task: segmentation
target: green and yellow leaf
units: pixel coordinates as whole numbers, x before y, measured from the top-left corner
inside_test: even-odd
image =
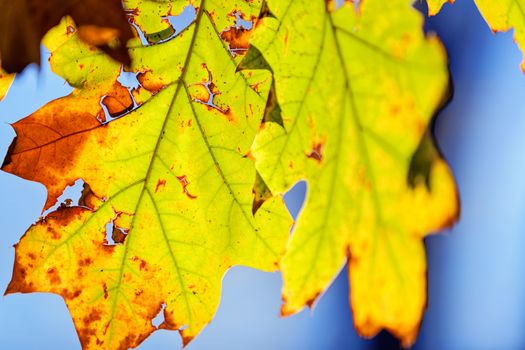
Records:
[[[192,1],[196,9],[196,19],[185,30],[156,44],[143,46],[137,38],[129,44],[133,63],[130,69],[141,84],[136,88],[127,88],[119,82],[120,66],[101,53],[83,44],[66,19],[46,37],[46,44],[52,53],[51,63],[54,70],[76,88],[69,96],[53,101],[13,126],[17,134],[4,163],[3,170],[45,185],[48,191],[45,209],[51,208],[66,186],[80,179],[86,183],[78,205],[63,204],[33,225],[17,245],[14,274],[7,292],[51,292],[61,295],[67,304],[84,349],[126,349],[136,346],[156,329],[151,320],[162,310],[165,319],[159,328],[179,330],[185,344],[198,334],[214,315],[219,302],[222,276],[230,266],[243,265],[267,271],[275,270],[287,242],[291,220],[280,197],[268,197],[254,210],[254,201],[261,190],[253,160],[246,156],[263,117],[271,81],[270,72],[236,72],[239,56],[235,58],[221,34],[235,24],[235,11],[242,12],[247,19],[257,17],[261,4],[257,1]],[[147,33],[153,1],[129,1],[127,5],[134,21]],[[170,14],[177,14],[188,2],[170,2]]]
[[[334,2],[297,0],[267,0],[267,6],[252,38],[252,48],[242,63],[241,68],[272,69],[275,79],[275,99],[266,114],[265,121],[251,150],[258,172],[273,193],[283,193],[300,179],[308,182],[306,204],[299,218],[281,266],[284,281],[282,314],[288,315],[314,303],[348,261],[351,290],[350,300],[356,327],[360,334],[370,337],[385,327],[407,345],[414,343],[426,303],[426,266],[423,239],[426,235],[449,226],[458,216],[457,194],[450,170],[428,141],[426,132],[428,123],[445,96],[448,80],[445,52],[434,36],[426,37],[422,33],[423,18],[411,5],[410,0],[369,0],[361,2],[358,8],[349,2],[334,11]]]

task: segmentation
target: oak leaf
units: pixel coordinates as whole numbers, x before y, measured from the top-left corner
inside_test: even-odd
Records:
[[[308,188],[305,206],[297,222],[281,266],[284,281],[282,315],[292,314],[315,302],[347,262],[349,266],[350,298],[355,325],[360,334],[370,337],[385,327],[407,345],[414,343],[426,303],[426,266],[423,239],[427,234],[448,227],[456,220],[458,213],[457,193],[450,170],[433,147],[426,131],[429,120],[446,95],[448,79],[445,51],[434,36],[425,38],[422,32],[423,18],[413,7],[410,0],[366,0],[357,5],[347,2],[336,11],[334,2],[321,0],[267,0],[266,10],[257,25],[249,52],[241,64],[241,68],[271,69],[275,77],[274,100],[251,150],[258,172],[273,194],[283,193],[299,180],[307,180]]]
[[[76,23],[81,38],[87,43],[100,48],[116,60],[126,64],[130,64],[126,46],[127,41],[134,36],[123,9],[121,0],[16,0],[0,0],[0,33],[0,51],[2,66],[9,73],[21,72],[30,63],[40,63],[40,42],[43,36],[53,27],[57,25],[64,16],[70,16]]]
[[[523,53],[525,51],[525,0],[500,0],[496,1],[490,0],[474,0],[481,14],[487,23],[494,32],[506,32],[514,28],[514,39]],[[454,0],[427,0],[429,9],[429,15],[436,15],[445,3],[454,3]],[[521,64],[521,68],[525,73],[525,58]]]
[[[49,292],[61,295],[67,304],[84,349],[126,349],[136,346],[156,329],[151,320],[161,311],[165,319],[158,328],[179,330],[185,345],[210,321],[218,306],[222,276],[232,265],[243,265],[267,271],[274,271],[287,243],[291,221],[281,198],[269,196],[254,210],[254,202],[267,190],[257,179],[254,161],[246,156],[262,120],[271,80],[269,71],[235,72],[240,57],[234,56],[220,34],[236,25],[236,12],[248,19],[257,18],[261,2],[235,0],[203,1],[194,3],[195,18],[187,28],[151,45],[135,39],[129,42],[132,64],[128,73],[112,60],[91,50],[79,39],[78,34],[67,30],[69,20],[65,20],[46,37],[45,44],[51,50],[51,67],[76,89],[68,96],[55,100],[13,125],[17,135],[4,162],[3,170],[45,185],[48,191],[45,209],[51,208],[66,186],[82,178],[86,185],[78,205],[64,204],[41,219],[28,230],[16,246],[15,269],[6,293]],[[165,9],[165,13],[156,13],[157,19],[180,14],[187,2],[178,0],[162,8],[157,1],[130,1],[126,7],[142,36],[154,37],[160,28],[150,18],[150,9]],[[133,88],[120,84],[124,75],[136,77],[140,84]]]

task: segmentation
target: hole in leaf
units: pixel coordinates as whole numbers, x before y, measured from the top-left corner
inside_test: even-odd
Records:
[[[164,312],[166,308],[166,304],[164,303],[162,303],[161,307],[158,313],[151,321],[152,325],[157,328],[163,323],[165,319],[164,316]]]
[[[133,72],[131,72],[125,71],[122,67],[119,76],[117,80],[121,85],[131,90],[132,89],[137,89],[141,86],[137,78],[137,74]]]
[[[187,5],[179,15],[173,16],[168,16],[163,18],[167,19],[174,29],[177,35],[183,31],[191,25],[196,19],[197,13],[195,7],[191,5]]]
[[[230,54],[234,57],[238,55],[242,55],[246,53],[249,47],[249,43],[252,33],[253,21],[248,21],[244,19],[242,13],[237,11],[232,14],[235,16],[235,25],[221,32],[220,36],[222,40],[228,43],[229,47]]]
[[[147,46],[168,41],[180,34],[194,22],[196,18],[196,9],[191,5],[187,5],[179,15],[170,15],[161,17],[162,21],[169,24],[169,26],[163,30],[155,33],[147,33],[142,30],[139,25],[134,22],[133,19],[134,13],[130,13],[131,17],[131,24],[137,32],[143,46]]]
[[[298,217],[304,206],[306,197],[307,189],[307,181],[299,181],[289,190],[284,194],[283,198],[290,214],[296,221]]]
[[[247,30],[251,30],[253,27],[253,22],[251,19],[250,21],[243,19],[243,15],[242,12],[238,11],[237,11],[233,14],[235,15],[236,23],[236,27],[241,28],[243,28]]]
[[[61,207],[68,207],[77,204],[82,195],[83,188],[85,183],[82,179],[77,179],[73,185],[68,185],[64,190],[61,195],[57,200],[55,205],[46,210],[43,214],[44,217],[51,212],[55,211]]]
[[[216,104],[214,100],[216,96],[221,94],[217,87],[213,81],[213,77],[211,72],[205,63],[203,63],[202,66],[208,73],[208,80],[201,83],[193,84],[193,86],[201,86],[205,89],[205,93],[202,92],[202,89],[199,89],[199,92],[195,98],[194,96],[194,101],[202,104],[214,109],[227,116],[230,121],[232,117],[229,108],[230,107],[222,108]]]

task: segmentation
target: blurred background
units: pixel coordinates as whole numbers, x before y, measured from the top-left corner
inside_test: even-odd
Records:
[[[434,129],[438,144],[453,170],[458,183],[462,202],[461,220],[453,229],[427,239],[429,284],[428,308],[415,349],[525,349],[525,253],[525,187],[525,145],[525,76],[519,69],[521,55],[512,39],[512,32],[494,35],[485,23],[471,0],[458,0],[454,6],[446,5],[438,16],[427,20],[425,29],[437,33],[448,50],[455,95],[451,102],[438,116]],[[300,349],[399,349],[398,342],[384,332],[372,340],[361,339],[355,333],[348,304],[348,288],[344,269],[313,311],[307,310],[288,318],[279,318],[281,279],[279,273],[272,274],[236,267],[225,276],[222,301],[215,319],[188,348],[188,350],[215,349],[270,349],[277,350]],[[42,293],[0,297],[0,349],[24,349],[31,350],[66,349],[79,350],[80,345],[68,312],[60,297]],[[0,290],[4,291],[10,279],[14,253],[12,246],[39,216],[46,195],[43,186],[0,172]],[[71,89],[44,64],[41,70],[31,67],[18,76],[6,99],[0,103],[0,159],[5,154],[14,134],[9,124],[29,114],[50,100],[68,94]],[[141,345],[142,350],[180,349],[181,343],[177,332],[158,331]],[[293,215],[299,211],[306,186],[300,183],[285,198]],[[425,4],[418,2],[417,7],[426,12]]]

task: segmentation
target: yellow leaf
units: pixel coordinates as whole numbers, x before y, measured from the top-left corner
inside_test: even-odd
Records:
[[[454,0],[427,0],[428,8],[428,12],[430,16],[433,16],[437,14],[441,10],[442,6],[446,3],[454,3]]]
[[[49,191],[45,209],[51,208],[66,186],[81,178],[86,184],[80,202],[75,207],[64,204],[34,224],[17,245],[14,275],[7,292],[51,292],[61,295],[67,304],[84,349],[126,349],[136,346],[156,329],[150,322],[163,309],[164,321],[159,328],[179,330],[186,345],[211,320],[219,304],[221,281],[226,270],[233,265],[243,265],[267,271],[274,271],[287,243],[291,220],[280,197],[265,197],[257,211],[253,210],[254,200],[261,191],[253,160],[246,157],[264,113],[271,77],[269,72],[236,72],[237,60],[220,34],[235,22],[234,9],[253,19],[259,13],[260,3],[256,1],[202,1],[196,4],[196,18],[187,29],[154,45],[142,46],[137,39],[129,43],[133,64],[131,71],[141,84],[137,89],[128,89],[119,83],[120,66],[82,43],[76,31],[68,29],[67,19],[45,39],[52,52],[52,68],[76,88],[71,95],[51,102],[30,116],[14,124],[17,138],[10,149],[2,169],[25,178],[43,183]],[[137,23],[152,5],[132,9],[128,6]],[[107,230],[113,241],[105,238]]]
[[[14,79],[14,74],[8,74],[0,68],[0,101],[4,98],[8,91]]]
[[[514,39],[523,53],[525,50],[525,0],[475,0],[477,7],[487,23],[494,32],[506,32],[511,29],[514,29]],[[429,15],[436,15],[447,0],[427,0],[429,7]],[[525,58],[521,64],[521,68],[525,73]],[[455,0],[448,0],[452,4]]]
[[[300,215],[281,266],[284,280],[282,314],[288,315],[314,303],[348,261],[351,287],[351,303],[356,329],[369,338],[385,327],[408,346],[415,340],[426,303],[426,267],[423,237],[448,226],[457,218],[458,206],[455,185],[449,169],[425,136],[428,122],[445,95],[448,79],[444,49],[435,37],[425,38],[422,32],[423,19],[408,0],[369,0],[361,2],[358,8],[349,2],[332,12],[332,3],[320,0],[269,0],[252,39],[253,46],[240,66],[244,68],[271,69],[275,75],[275,100],[251,149],[260,175],[273,193],[283,193],[299,180],[307,179],[308,187],[305,207]]]

